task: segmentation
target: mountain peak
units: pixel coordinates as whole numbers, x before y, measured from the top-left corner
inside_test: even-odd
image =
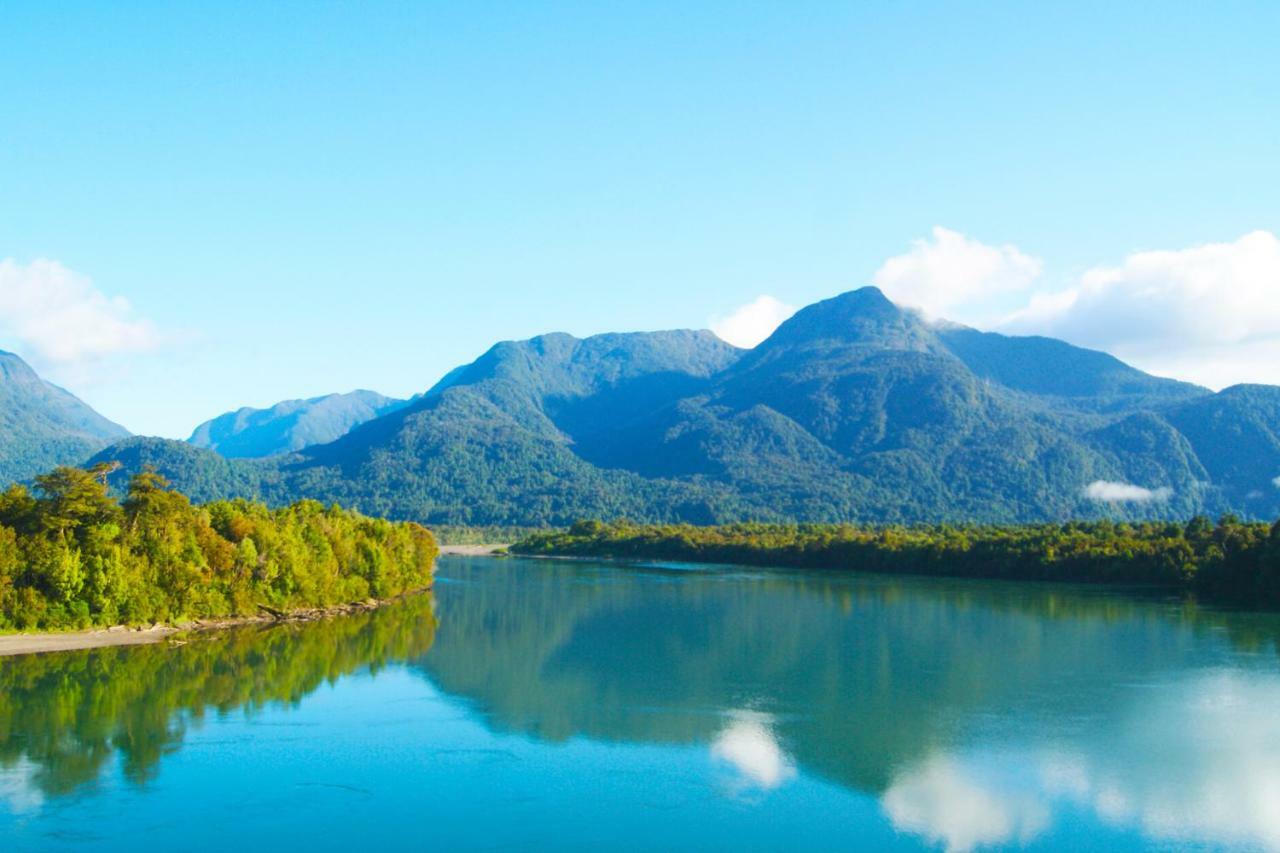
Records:
[[[896,305],[887,297],[879,287],[872,285],[868,285],[843,293],[822,301],[827,302],[846,302],[870,306],[888,306],[896,309]]]
[[[877,287],[865,286],[807,306],[781,325],[759,348],[764,349],[823,341],[880,349],[925,351],[939,348],[934,335],[917,315],[896,305]]]
[[[0,379],[8,381],[19,381],[29,383],[40,382],[38,376],[28,363],[15,353],[0,350]]]

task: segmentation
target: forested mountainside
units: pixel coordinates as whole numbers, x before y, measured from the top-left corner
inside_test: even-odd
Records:
[[[110,444],[129,435],[128,431],[103,417],[72,394],[40,378],[26,362],[12,353],[0,351],[0,482],[7,483],[27,479],[56,465],[78,463]]]
[[[1280,387],[1240,386],[1217,392],[1143,373],[1110,356],[1046,338],[1012,337],[927,321],[893,304],[876,288],[862,288],[804,308],[751,351],[738,350],[707,332],[684,331],[601,335],[580,340],[561,333],[497,345],[402,408],[358,426],[338,440],[267,460],[231,460],[180,443],[141,438],[122,442],[97,458],[121,461],[129,472],[149,463],[199,499],[243,494],[280,504],[299,497],[336,500],[372,513],[441,524],[561,524],[583,517],[707,523],[739,520],[900,522],[923,521],[1010,522],[1100,517],[1178,517],[1230,511],[1253,518],[1280,515]]]

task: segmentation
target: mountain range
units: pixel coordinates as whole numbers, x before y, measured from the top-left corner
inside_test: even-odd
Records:
[[[1042,337],[1013,337],[927,320],[892,303],[876,288],[863,288],[803,308],[753,350],[739,350],[704,330],[609,334],[580,339],[560,333],[497,345],[408,402],[348,395],[229,414],[201,426],[187,443],[149,438],[125,438],[94,457],[123,463],[119,477],[151,464],[199,500],[238,494],[278,503],[304,496],[347,504],[366,512],[439,524],[558,525],[583,517],[710,523],[743,519],[876,522],[961,521],[1003,522],[1101,517],[1176,517],[1233,512],[1250,517],[1280,516],[1280,387],[1237,386],[1218,392],[1140,372],[1111,356]],[[325,425],[310,433],[301,423]]]

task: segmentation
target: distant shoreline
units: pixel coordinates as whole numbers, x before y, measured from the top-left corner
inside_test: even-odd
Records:
[[[755,523],[709,526],[582,521],[565,531],[536,534],[511,546],[512,554],[712,563],[841,571],[867,571],[889,575],[916,575],[1020,581],[1048,581],[1162,589],[1195,596],[1201,601],[1260,610],[1280,610],[1280,523],[1247,522],[1226,515],[1215,524],[1204,517],[1185,522],[1079,522],[1020,525],[916,526],[791,525]]]
[[[439,552],[440,556],[496,556],[506,552],[511,544],[466,544],[464,545],[439,545]]]
[[[351,603],[322,608],[304,608],[288,612],[268,611],[258,615],[201,620],[171,625],[156,624],[149,627],[116,626],[69,632],[43,632],[0,635],[0,658],[14,656],[100,648],[154,644],[178,635],[219,630],[254,624],[277,624],[306,622],[331,617],[368,612],[410,596],[430,591],[429,586],[386,599]]]

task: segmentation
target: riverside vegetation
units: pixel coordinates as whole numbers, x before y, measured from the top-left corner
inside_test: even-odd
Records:
[[[521,554],[679,560],[791,567],[848,568],[884,573],[1146,585],[1194,592],[1210,600],[1280,608],[1280,524],[1249,523],[1227,515],[1215,523],[1202,516],[1186,522],[1084,522],[1012,526],[885,526],[749,524],[703,527],[688,525],[641,525],[625,522],[580,521],[566,531],[531,535],[513,546],[510,551]]]
[[[281,611],[330,606],[370,598],[387,598],[429,585],[438,548],[430,531],[414,523],[385,521],[307,499],[279,509],[239,499],[197,506],[151,470],[133,476],[121,501],[106,486],[110,465],[87,470],[63,466],[34,479],[34,490],[16,484],[0,495],[0,630],[63,629],[252,615],[264,606]]]

